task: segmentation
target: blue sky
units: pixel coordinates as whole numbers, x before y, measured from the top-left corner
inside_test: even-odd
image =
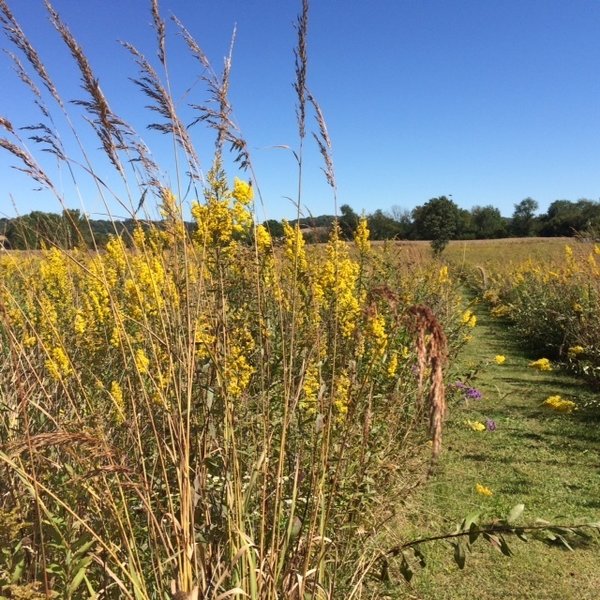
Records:
[[[461,207],[492,204],[509,216],[515,203],[529,196],[535,198],[543,211],[554,199],[600,198],[600,2],[596,0],[453,0],[312,0],[309,21],[309,87],[322,106],[332,140],[338,190],[338,205],[349,203],[357,212],[398,207],[409,210],[435,196],[450,194]],[[236,120],[248,142],[263,198],[258,219],[296,216],[297,171],[291,151],[276,146],[297,147],[293,50],[296,40],[293,25],[301,3],[294,0],[160,0],[163,17],[176,13],[196,38],[216,68],[220,68],[234,24],[238,24],[231,82],[231,97]],[[163,180],[175,187],[176,169],[170,140],[143,128],[154,117],[143,108],[148,103],[129,81],[137,69],[117,40],[128,40],[154,60],[155,48],[148,0],[55,0],[54,4],[83,47],[113,109],[138,128],[163,167]],[[84,98],[72,60],[49,25],[41,0],[9,0],[12,10],[45,61],[64,99]],[[169,21],[167,46],[172,90],[186,122],[192,121],[186,103],[204,103],[207,94],[198,81],[199,71]],[[0,157],[0,213],[9,215],[37,210],[59,210],[58,202],[37,191],[27,178],[9,167],[15,162],[4,153]],[[0,56],[0,113],[17,127],[41,121],[28,93],[12,72],[9,59]],[[311,139],[306,146],[302,202],[304,214],[333,213],[335,203],[321,172],[321,159]],[[120,217],[124,212],[113,199],[105,206],[83,172],[78,172],[79,198],[63,168],[56,177],[68,205],[96,216],[109,212]],[[99,173],[112,183],[113,173],[94,149],[99,145],[78,109],[70,108],[75,125]],[[210,165],[213,147],[210,135],[197,128],[191,130],[204,168]],[[42,154],[41,162],[54,174],[53,164]],[[65,131],[65,144],[77,154]],[[3,36],[1,46],[10,46]]]

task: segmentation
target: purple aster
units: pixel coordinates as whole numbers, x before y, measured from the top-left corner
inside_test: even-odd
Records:
[[[487,431],[495,431],[497,427],[495,421],[491,419],[487,419],[485,423]]]
[[[482,398],[482,392],[475,388],[471,387],[470,387],[466,389],[465,394],[466,398],[476,400],[478,400]]]

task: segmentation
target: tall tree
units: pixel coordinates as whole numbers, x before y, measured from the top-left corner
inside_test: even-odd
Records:
[[[476,239],[486,239],[502,237],[506,235],[506,225],[505,220],[498,209],[490,205],[486,206],[474,206],[471,211],[471,217]]]
[[[538,202],[529,197],[515,205],[511,223],[511,231],[513,235],[520,237],[526,237],[534,235],[536,234],[535,228],[536,222],[535,213],[538,209]]]
[[[359,222],[359,217],[355,211],[347,204],[343,204],[340,208],[341,215],[338,220],[342,235],[346,239],[352,239],[353,237]]]
[[[431,240],[431,245],[435,255],[439,255],[444,249],[450,240],[455,238],[458,230],[461,215],[460,210],[455,202],[444,196],[433,198],[423,205],[416,207],[413,211],[413,218],[416,235],[421,239],[426,239]]]

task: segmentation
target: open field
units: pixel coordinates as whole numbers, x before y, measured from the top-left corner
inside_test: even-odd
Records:
[[[586,242],[580,242],[573,238],[561,237],[549,238],[529,237],[527,238],[507,238],[488,240],[456,240],[450,241],[443,254],[444,258],[456,265],[479,266],[496,270],[505,269],[528,260],[537,261],[552,261],[561,258],[564,254],[564,248],[568,243],[577,251],[586,253],[593,244]],[[409,261],[427,260],[431,258],[430,241],[414,241],[400,240],[392,242],[376,242],[375,245],[387,245],[400,249]]]

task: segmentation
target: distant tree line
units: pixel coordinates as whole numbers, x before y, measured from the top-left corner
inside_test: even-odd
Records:
[[[498,209],[490,205],[476,206],[469,210],[460,208],[451,198],[441,196],[432,199],[410,211],[395,206],[389,211],[378,210],[366,216],[373,240],[403,239],[408,240],[432,240],[433,252],[440,252],[450,240],[460,240],[539,236],[546,237],[579,235],[600,240],[600,202],[586,199],[574,200],[557,200],[551,203],[546,213],[537,214],[538,204],[532,197],[515,204],[512,217],[503,217]],[[103,247],[111,235],[119,235],[129,242],[135,226],[161,226],[161,222],[138,220],[107,220],[87,219],[77,210],[65,210],[60,214],[35,211],[23,216],[0,219],[0,243],[6,247],[16,249],[39,249],[45,244],[69,248],[80,247]],[[332,214],[301,218],[298,222],[308,242],[326,241],[335,218]],[[338,220],[343,238],[351,239],[361,217],[348,204],[341,206]],[[275,239],[283,237],[283,224],[275,219],[264,222]],[[186,223],[190,233],[194,228],[193,223]]]

